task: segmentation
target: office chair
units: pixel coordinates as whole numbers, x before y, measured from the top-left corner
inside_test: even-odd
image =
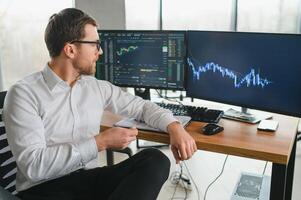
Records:
[[[11,193],[4,189],[0,186],[0,199],[3,200],[20,200],[20,199],[13,195]]]
[[[2,118],[2,113],[4,100],[6,93],[6,91],[2,92],[0,92],[0,199],[7,200],[13,200],[20,199],[16,197],[12,194],[16,194],[15,184],[16,174],[17,170],[15,160],[10,150],[7,140],[6,133],[4,125]]]
[[[132,154],[132,150],[128,147],[124,148],[126,149],[118,150],[106,150],[107,161],[107,165],[110,166],[114,164],[114,154],[113,154],[114,152],[123,153],[128,155],[128,157],[131,157],[133,153]]]

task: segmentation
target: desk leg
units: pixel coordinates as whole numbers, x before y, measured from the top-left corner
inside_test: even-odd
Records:
[[[270,200],[291,200],[292,198],[293,181],[294,171],[295,160],[296,148],[296,139],[295,137],[294,143],[290,157],[288,164],[288,165],[273,163],[272,170],[271,184],[270,195]]]
[[[285,199],[289,199],[288,200],[292,199],[293,182],[294,176],[295,159],[296,155],[296,144],[297,140],[295,137],[294,143],[290,157],[289,162],[287,168],[287,175],[286,186]]]
[[[110,166],[114,164],[114,162],[113,151],[108,149],[106,150],[107,164],[109,166]]]

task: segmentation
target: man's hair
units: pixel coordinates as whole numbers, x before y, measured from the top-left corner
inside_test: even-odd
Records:
[[[96,21],[90,16],[86,14],[82,11],[78,9],[74,8],[68,8],[63,10],[56,14],[53,14],[49,19],[49,21],[45,31],[44,39],[51,58],[59,56],[66,42],[71,42],[75,40],[79,40],[85,37],[85,33],[84,28],[86,24],[90,24],[97,27]]]

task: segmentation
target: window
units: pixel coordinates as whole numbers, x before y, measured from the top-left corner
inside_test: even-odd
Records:
[[[163,0],[162,11],[163,15],[163,29],[178,30],[176,29],[185,30],[230,30],[231,28],[232,0],[185,0],[187,1],[179,0]]]
[[[297,33],[299,32],[300,20],[300,16],[301,0],[254,0],[250,1],[244,0],[239,0],[238,3],[238,23],[237,30],[242,31],[267,32]]]
[[[160,1],[158,0],[125,0],[126,22],[126,29],[131,30],[158,30],[159,28],[160,12]]]
[[[0,67],[2,71],[2,76],[3,90],[8,88],[17,81],[21,79],[25,76],[39,70],[43,69],[46,63],[49,59],[48,52],[44,40],[44,31],[50,16],[64,8],[68,7],[72,7],[72,0],[45,0],[41,1],[33,0],[1,0],[0,3]]]
[[[158,30],[160,26],[160,2],[162,2],[162,27],[166,30],[207,30],[230,31],[234,28],[235,17],[237,16],[237,31],[273,32],[296,33],[300,31],[301,27],[301,15],[300,11],[301,7],[301,0],[220,0],[139,0],[125,0],[126,12],[126,29],[151,29]],[[237,13],[236,10],[236,4],[237,6]]]

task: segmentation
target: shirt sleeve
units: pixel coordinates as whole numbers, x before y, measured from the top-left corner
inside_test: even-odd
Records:
[[[174,118],[172,113],[170,110],[164,109],[152,102],[133,95],[129,93],[123,91],[118,87],[113,85],[108,82],[100,81],[99,83],[101,92],[103,97],[105,98],[104,102],[106,102],[106,109],[114,113],[127,117],[132,117],[138,120],[142,120],[149,125],[159,129],[167,133],[167,126],[171,123],[178,120]]]
[[[19,170],[27,179],[33,182],[37,182],[43,180],[58,177],[69,173],[84,166],[89,161],[96,158],[98,152],[94,138],[93,138],[75,143],[64,143],[51,146],[47,146],[42,118],[39,115],[39,106],[35,97],[24,85],[17,84],[9,90],[5,99],[3,114],[7,137],[9,144],[16,161]]]

